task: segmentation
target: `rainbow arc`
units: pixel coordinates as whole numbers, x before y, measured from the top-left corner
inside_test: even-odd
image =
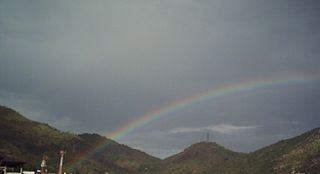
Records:
[[[320,75],[309,75],[302,74],[298,75],[293,75],[278,77],[267,78],[263,79],[243,81],[235,83],[228,84],[205,91],[194,94],[182,99],[171,102],[167,104],[138,117],[134,120],[125,124],[116,130],[112,132],[104,134],[109,138],[114,140],[118,140],[125,136],[131,132],[159,119],[163,117],[193,105],[197,103],[204,102],[210,100],[214,100],[220,97],[241,93],[248,92],[264,88],[279,87],[285,87],[295,85],[312,83],[313,82],[318,82],[320,79]],[[98,143],[91,149],[84,153],[68,166],[71,168],[78,163],[84,160],[89,158],[96,153],[108,145],[104,143]]]

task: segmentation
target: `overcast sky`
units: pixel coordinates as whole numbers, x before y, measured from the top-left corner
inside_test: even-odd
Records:
[[[78,133],[95,132],[102,134],[111,132],[144,114],[164,106],[169,103],[222,85],[250,80],[261,80],[271,77],[305,74],[320,77],[320,1],[316,0],[146,0],[67,1],[33,0],[0,0],[0,105],[11,107],[32,119],[47,123],[62,130]],[[205,101],[183,108],[135,130],[117,141],[159,157],[166,157],[180,151],[193,143],[205,140],[207,130],[211,131],[211,140],[236,151],[249,152],[284,138],[288,138],[316,127],[320,127],[320,82],[315,81],[291,85],[284,85],[258,89]]]

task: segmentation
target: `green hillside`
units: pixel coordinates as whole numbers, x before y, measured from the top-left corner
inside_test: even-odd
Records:
[[[83,174],[96,174],[108,172],[111,174],[289,174],[293,173],[320,174],[320,128],[315,129],[293,138],[284,140],[251,153],[242,153],[234,152],[212,142],[203,142],[192,145],[180,153],[163,160],[158,159],[147,154],[116,142],[112,140],[97,134],[74,134],[60,131],[46,124],[33,121],[26,118],[12,109],[0,106],[0,155],[4,155],[28,162],[25,167],[30,170],[39,168],[43,153],[49,156],[48,164],[50,172],[56,172],[59,159],[59,151],[62,149],[67,151],[64,171]],[[106,144],[94,154],[83,160],[83,154],[87,154],[96,148],[97,144]]]
[[[29,120],[17,112],[7,107],[0,106],[0,153],[5,155],[14,157],[27,162],[25,167],[31,170],[39,168],[43,154],[49,155],[48,165],[49,171],[56,172],[59,159],[59,152],[62,148],[67,151],[65,165],[66,167],[74,163],[71,161],[78,161],[83,154],[85,154],[94,148],[100,143],[108,144],[100,150],[99,153],[94,154],[84,161],[72,166],[72,172],[77,173],[105,173],[105,171],[109,171],[111,173],[142,173],[139,171],[145,171],[145,166],[153,166],[159,159],[150,156],[143,152],[138,151],[96,134],[83,134],[79,135],[63,132],[60,131],[46,124],[41,123]]]
[[[178,154],[164,160],[164,164],[166,164],[166,169],[162,172],[163,174],[170,173],[176,174],[185,173],[190,173],[194,174],[199,173],[203,174],[222,173],[235,173],[235,171],[241,171],[237,169],[238,165],[245,156],[245,154],[234,152],[227,149],[215,143],[207,142],[202,142],[193,145],[189,147],[182,152]]]
[[[169,173],[176,174],[190,173],[195,174],[244,174],[288,174],[294,172],[299,173],[316,174],[320,174],[320,128],[317,128],[301,135],[290,139],[284,140],[251,153],[246,154],[233,152],[215,143],[209,143],[205,142],[196,144],[191,146],[182,152],[164,160],[165,166],[166,166],[162,173],[165,174]]]
[[[290,139],[284,140],[249,154],[248,157],[248,162],[250,165],[247,169],[248,173],[271,173],[269,172],[278,173],[289,173],[293,171],[299,172],[312,173],[320,173],[320,128],[317,128],[301,135]]]

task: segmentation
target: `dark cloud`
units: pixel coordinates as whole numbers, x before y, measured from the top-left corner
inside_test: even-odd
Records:
[[[241,81],[294,74],[319,74],[320,62],[320,17],[320,3],[315,0],[301,1],[297,0],[269,1],[240,0],[234,1],[185,0],[157,1],[76,1],[45,1],[33,0],[29,1],[1,0],[0,5],[0,104],[12,107],[34,119],[46,122],[66,131],[107,133],[148,112],[164,106],[169,102],[184,98],[196,93],[222,85]],[[181,128],[204,128],[209,126],[226,125],[242,127],[252,126],[256,128],[234,134],[227,135],[212,133],[212,139],[230,148],[241,151],[251,151],[272,142],[295,135],[319,125],[319,83],[314,82],[255,90],[198,103],[169,114],[158,120],[138,129],[118,141],[145,150],[150,153],[163,157],[180,150],[190,144],[205,139],[202,132],[170,134],[170,130]]]

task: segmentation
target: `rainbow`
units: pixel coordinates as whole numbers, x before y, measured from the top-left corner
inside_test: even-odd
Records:
[[[251,80],[228,84],[195,94],[185,98],[171,102],[159,108],[146,113],[129,122],[116,130],[110,133],[106,133],[106,136],[114,140],[118,140],[125,136],[131,132],[159,119],[165,116],[175,112],[182,109],[198,103],[216,99],[223,96],[232,95],[238,93],[248,92],[263,88],[278,87],[292,85],[302,84],[307,83],[316,82],[320,81],[320,75],[309,75],[293,75],[267,78],[260,80]],[[102,143],[94,145],[95,147],[84,153],[75,161],[70,166],[89,158],[96,153],[102,149],[108,144]]]

